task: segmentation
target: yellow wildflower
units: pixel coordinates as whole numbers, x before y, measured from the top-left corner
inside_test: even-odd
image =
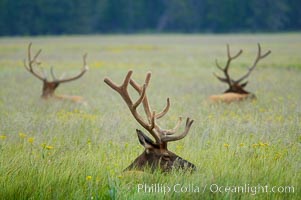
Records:
[[[20,131],[19,136],[20,138],[24,138],[28,136],[27,135],[21,132]]]
[[[88,181],[92,179],[92,176],[86,176],[86,180]]]
[[[282,156],[282,154],[280,153],[276,153],[276,154],[274,158],[275,160],[279,160]]]
[[[263,142],[259,142],[258,146],[259,145],[261,147],[265,146]]]
[[[258,147],[258,143],[257,145],[256,143],[251,146],[254,148]]]
[[[239,146],[242,147],[244,146],[244,143],[240,143]]]
[[[74,108],[73,113],[79,113],[81,112],[77,109],[75,109]]]
[[[48,150],[50,150],[54,148],[53,146],[47,145],[44,147]]]
[[[28,142],[31,144],[33,144],[34,140],[33,136],[32,138],[31,136],[29,139],[28,137]]]
[[[5,135],[0,135],[0,139],[3,140],[5,140],[7,136]]]
[[[224,146],[225,148],[229,148],[230,145],[227,143],[225,143]]]

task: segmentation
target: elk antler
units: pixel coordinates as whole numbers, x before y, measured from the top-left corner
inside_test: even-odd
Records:
[[[259,61],[260,60],[268,56],[271,52],[269,49],[266,53],[265,52],[262,56],[261,51],[261,47],[259,43],[257,44],[258,46],[258,50],[256,58],[253,64],[249,69],[248,67],[248,72],[243,76],[234,82],[238,83],[242,82],[241,81],[245,79],[250,75],[252,71],[256,66]]]
[[[28,63],[27,65],[25,58],[24,61],[24,67],[32,74],[39,79],[43,81],[45,81],[47,78],[44,76],[42,76],[35,72],[33,66],[34,64],[39,65],[40,65],[40,62],[37,61],[37,59],[40,54],[42,50],[40,48],[38,51],[34,56],[32,59],[31,53],[31,49],[32,43],[29,43],[28,48]]]
[[[216,59],[216,64],[217,68],[224,72],[225,77],[221,77],[214,73],[214,74],[219,80],[228,84],[229,85],[229,89],[225,92],[249,93],[243,89],[247,84],[249,82],[239,83],[241,82],[249,76],[256,66],[259,61],[264,58],[268,56],[271,52],[270,50],[263,54],[261,52],[261,47],[259,43],[258,44],[258,50],[257,55],[253,64],[249,69],[248,67],[248,72],[240,78],[236,80],[232,79],[230,76],[228,71],[231,63],[231,61],[235,59],[241,55],[243,51],[241,50],[239,50],[239,52],[233,56],[231,56],[229,44],[227,44],[227,57],[228,59],[224,68],[222,68],[219,64],[217,60]]]
[[[130,70],[126,76],[123,82],[120,86],[116,85],[111,79],[107,78],[104,79],[104,82],[110,86],[114,90],[118,92],[124,100],[128,106],[132,114],[139,124],[141,124],[155,139],[157,144],[166,144],[167,142],[179,140],[185,137],[188,133],[193,122],[194,121],[189,119],[191,118],[187,118],[184,132],[177,136],[173,135],[177,130],[182,120],[181,116],[176,125],[173,129],[167,130],[163,129],[157,124],[156,119],[159,119],[165,115],[168,111],[170,106],[170,101],[167,97],[167,104],[165,108],[160,113],[156,114],[156,112],[151,110],[146,93],[147,88],[151,77],[151,73],[149,72],[146,77],[144,85],[139,85],[131,78],[133,71]],[[140,96],[134,104],[128,92],[128,86],[129,84],[137,91]],[[141,115],[137,111],[137,107],[142,103],[147,119],[148,120],[144,120]]]
[[[79,74],[73,77],[68,78],[64,79],[62,79],[62,78],[58,80],[56,78],[55,80],[57,81],[55,82],[62,83],[63,83],[75,80],[79,78],[84,75],[87,70],[88,70],[88,65],[87,67],[86,60],[87,54],[84,54],[83,57],[83,67]],[[51,70],[52,74],[52,77],[55,78],[54,74],[53,71],[54,70]]]
[[[224,72],[225,78],[223,78],[219,76],[214,73],[214,74],[219,80],[223,82],[228,83],[229,86],[231,86],[233,81],[230,77],[228,71],[230,65],[232,60],[236,59],[238,57],[242,54],[243,50],[241,49],[236,55],[232,56],[231,56],[229,44],[227,44],[227,55],[228,59],[226,64],[224,68],[221,67],[218,62],[216,58],[216,65],[218,68],[219,69]]]
[[[47,81],[47,77],[45,73],[43,71],[43,76],[34,71],[34,69],[33,65],[39,65],[42,63],[36,60],[41,53],[42,51],[40,48],[38,51],[34,56],[32,59],[31,53],[31,49],[32,43],[29,43],[28,48],[28,64],[24,58],[24,67],[32,74],[39,79],[43,81]],[[84,54],[83,59],[83,67],[79,74],[73,77],[68,78],[64,79],[57,79],[54,72],[52,66],[50,70],[52,78],[54,83],[62,83],[75,80],[79,78],[84,75],[84,74],[88,69],[88,65],[87,67],[86,60],[87,54]]]

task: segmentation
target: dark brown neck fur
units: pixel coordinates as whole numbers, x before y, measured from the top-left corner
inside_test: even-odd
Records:
[[[43,81],[43,88],[41,97],[46,99],[50,97],[53,97],[54,95],[54,93],[56,89],[59,85],[59,83],[52,81],[54,82]]]

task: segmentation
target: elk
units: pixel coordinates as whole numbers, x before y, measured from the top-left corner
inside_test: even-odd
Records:
[[[186,122],[185,129],[180,135],[175,135],[182,120],[181,116],[173,129],[163,129],[158,125],[157,120],[163,117],[168,111],[170,107],[170,101],[167,97],[167,105],[161,112],[157,113],[151,109],[146,92],[146,90],[149,85],[151,74],[150,72],[147,73],[145,81],[143,85],[140,85],[131,78],[133,71],[130,70],[127,74],[122,84],[120,85],[115,84],[110,78],[105,78],[104,82],[114,90],[119,93],[127,105],[131,113],[137,122],[145,129],[146,129],[155,140],[154,141],[141,131],[137,129],[136,131],[140,144],[145,148],[144,152],[133,161],[125,170],[133,170],[135,169],[143,171],[148,167],[152,171],[159,169],[163,172],[168,172],[174,169],[179,169],[191,171],[196,169],[195,165],[182,158],[167,149],[167,143],[183,139],[188,133],[193,122],[188,116]],[[139,95],[139,98],[134,102],[130,96],[128,89],[129,83]],[[142,103],[146,118],[145,120],[137,110],[137,109]]]
[[[247,73],[245,74],[240,78],[236,80],[232,78],[231,78],[228,71],[232,60],[236,59],[238,57],[242,54],[243,50],[239,50],[235,55],[231,55],[230,51],[230,47],[228,43],[227,46],[227,61],[225,67],[221,67],[216,59],[216,64],[217,68],[221,70],[224,74],[224,77],[218,76],[218,75],[214,73],[214,76],[219,80],[224,83],[228,84],[229,88],[225,91],[224,90],[224,94],[218,95],[214,95],[210,96],[210,100],[214,102],[223,102],[230,103],[234,101],[241,101],[247,99],[256,99],[256,96],[252,93],[249,92],[244,89],[248,83],[248,81],[244,81],[245,79],[249,77],[249,76],[256,66],[261,59],[263,59],[268,56],[271,52],[270,50],[263,54],[262,54],[260,45],[258,42],[258,50],[257,55],[253,64],[250,68],[249,66]]]
[[[62,78],[57,79],[53,70],[53,66],[52,68],[51,66],[50,73],[52,77],[52,80],[48,80],[45,72],[42,68],[42,75],[39,73],[34,70],[36,70],[34,66],[39,67],[41,63],[42,62],[38,61],[38,57],[41,53],[42,51],[40,48],[34,56],[32,56],[31,48],[32,44],[31,42],[28,46],[28,57],[27,59],[28,60],[24,59],[24,65],[25,69],[31,73],[34,76],[43,82],[43,85],[41,98],[44,99],[52,99],[69,100],[73,102],[80,103],[85,103],[85,100],[80,96],[55,95],[55,91],[61,83],[64,83],[72,81],[78,79],[83,76],[88,69],[88,67],[86,63],[86,60],[87,54],[84,54],[83,59],[83,67],[79,74],[69,78],[65,78],[61,77]]]

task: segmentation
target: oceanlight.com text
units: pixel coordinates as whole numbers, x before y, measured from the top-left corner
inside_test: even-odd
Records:
[[[210,192],[215,193],[250,193],[248,194],[255,195],[261,193],[293,193],[296,191],[295,190],[294,186],[278,186],[260,185],[262,184],[254,185],[246,184],[238,186],[224,186],[216,184],[211,184],[209,188]]]

